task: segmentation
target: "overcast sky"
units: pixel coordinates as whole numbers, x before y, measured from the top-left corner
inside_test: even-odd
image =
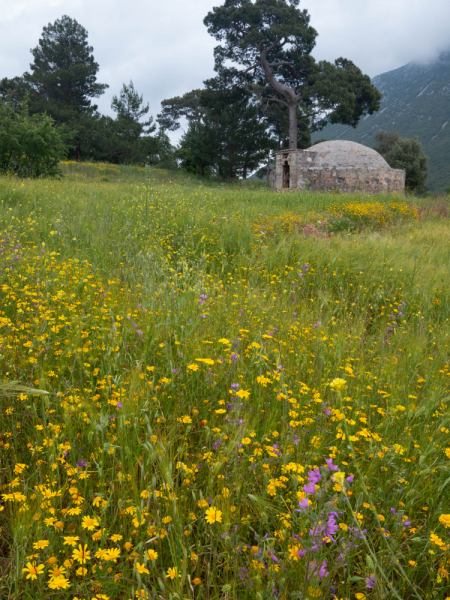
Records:
[[[202,86],[203,80],[213,75],[213,50],[215,41],[207,32],[202,20],[212,7],[223,4],[223,0],[0,0],[0,78],[20,75],[29,68],[32,57],[29,49],[36,46],[44,26],[65,14],[75,19],[87,29],[90,43],[94,48],[94,56],[100,67],[97,80],[111,86],[98,101],[100,111],[110,113],[111,96],[118,93],[123,83],[133,80],[135,87],[149,104],[151,114],[156,115],[160,110],[160,101]],[[301,8],[309,10],[312,25],[319,33],[314,55],[318,59],[333,60],[340,56],[350,59],[371,77],[399,67],[413,60],[430,60],[443,50],[450,49],[450,0],[301,0]]]

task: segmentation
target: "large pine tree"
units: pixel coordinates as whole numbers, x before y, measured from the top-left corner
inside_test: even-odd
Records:
[[[103,94],[108,85],[97,83],[98,64],[94,59],[92,46],[88,46],[88,31],[74,19],[64,15],[53,23],[44,28],[37,47],[31,50],[34,60],[30,67],[31,71],[23,76],[30,89],[30,112],[46,112],[59,124],[64,124],[69,139],[77,159],[81,154],[81,144],[85,130],[89,128],[89,122],[97,107],[91,100]]]

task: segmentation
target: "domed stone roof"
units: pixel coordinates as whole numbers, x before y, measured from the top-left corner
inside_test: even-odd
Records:
[[[306,153],[314,153],[313,160],[315,166],[324,168],[343,167],[351,167],[385,169],[390,169],[390,167],[384,158],[377,152],[373,149],[357,143],[356,142],[335,140],[331,141],[321,142],[303,151]]]

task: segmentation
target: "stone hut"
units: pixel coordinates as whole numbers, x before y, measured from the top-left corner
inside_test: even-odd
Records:
[[[349,141],[342,141],[336,140],[319,143],[305,150],[288,150],[276,152],[275,170],[270,173],[270,182],[271,190],[311,190],[321,192],[330,192],[338,190],[345,193],[354,192],[362,192],[367,194],[386,193],[391,192],[404,193],[405,185],[405,171],[391,168],[382,156],[374,150],[363,145]]]

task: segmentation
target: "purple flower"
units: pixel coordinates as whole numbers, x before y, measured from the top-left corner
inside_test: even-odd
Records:
[[[123,403],[119,401],[118,403],[117,401],[117,408],[120,408],[118,409],[122,408],[123,404]]]
[[[332,536],[335,535],[339,528],[339,527],[336,522],[334,515],[331,515],[328,520],[326,527],[325,532],[324,532],[326,536],[331,538],[332,540]]]
[[[231,386],[232,389],[239,389],[240,385],[239,383],[232,383]]]
[[[315,484],[313,483],[309,483],[305,485],[304,485],[303,489],[305,493],[310,494],[315,494]]]
[[[376,577],[373,575],[371,575],[371,576],[365,579],[366,586],[368,589],[372,589],[376,585],[377,581]]]
[[[329,458],[325,460],[330,471],[337,471],[341,470],[337,466],[333,464],[332,458]]]
[[[230,355],[230,359],[232,360],[236,360],[240,357],[237,354],[233,353]]]
[[[299,505],[300,509],[307,509],[309,505],[309,501],[308,498],[303,498],[303,499],[299,501]],[[297,510],[295,510],[299,512],[301,511]]]
[[[297,550],[297,555],[300,557],[298,558],[303,558],[306,554],[306,550],[302,549],[301,550]]]
[[[353,482],[354,478],[354,477],[355,476],[351,475],[346,479],[349,483]]]
[[[321,580],[329,575],[329,572],[326,571],[327,562],[325,561],[324,560],[319,570],[319,576]]]
[[[321,480],[321,476],[319,471],[316,467],[314,470],[309,472],[308,474],[308,478],[310,482],[315,483],[319,483]]]
[[[85,467],[87,463],[85,463],[87,462],[83,459],[78,462],[77,463],[78,468],[81,469]]]

